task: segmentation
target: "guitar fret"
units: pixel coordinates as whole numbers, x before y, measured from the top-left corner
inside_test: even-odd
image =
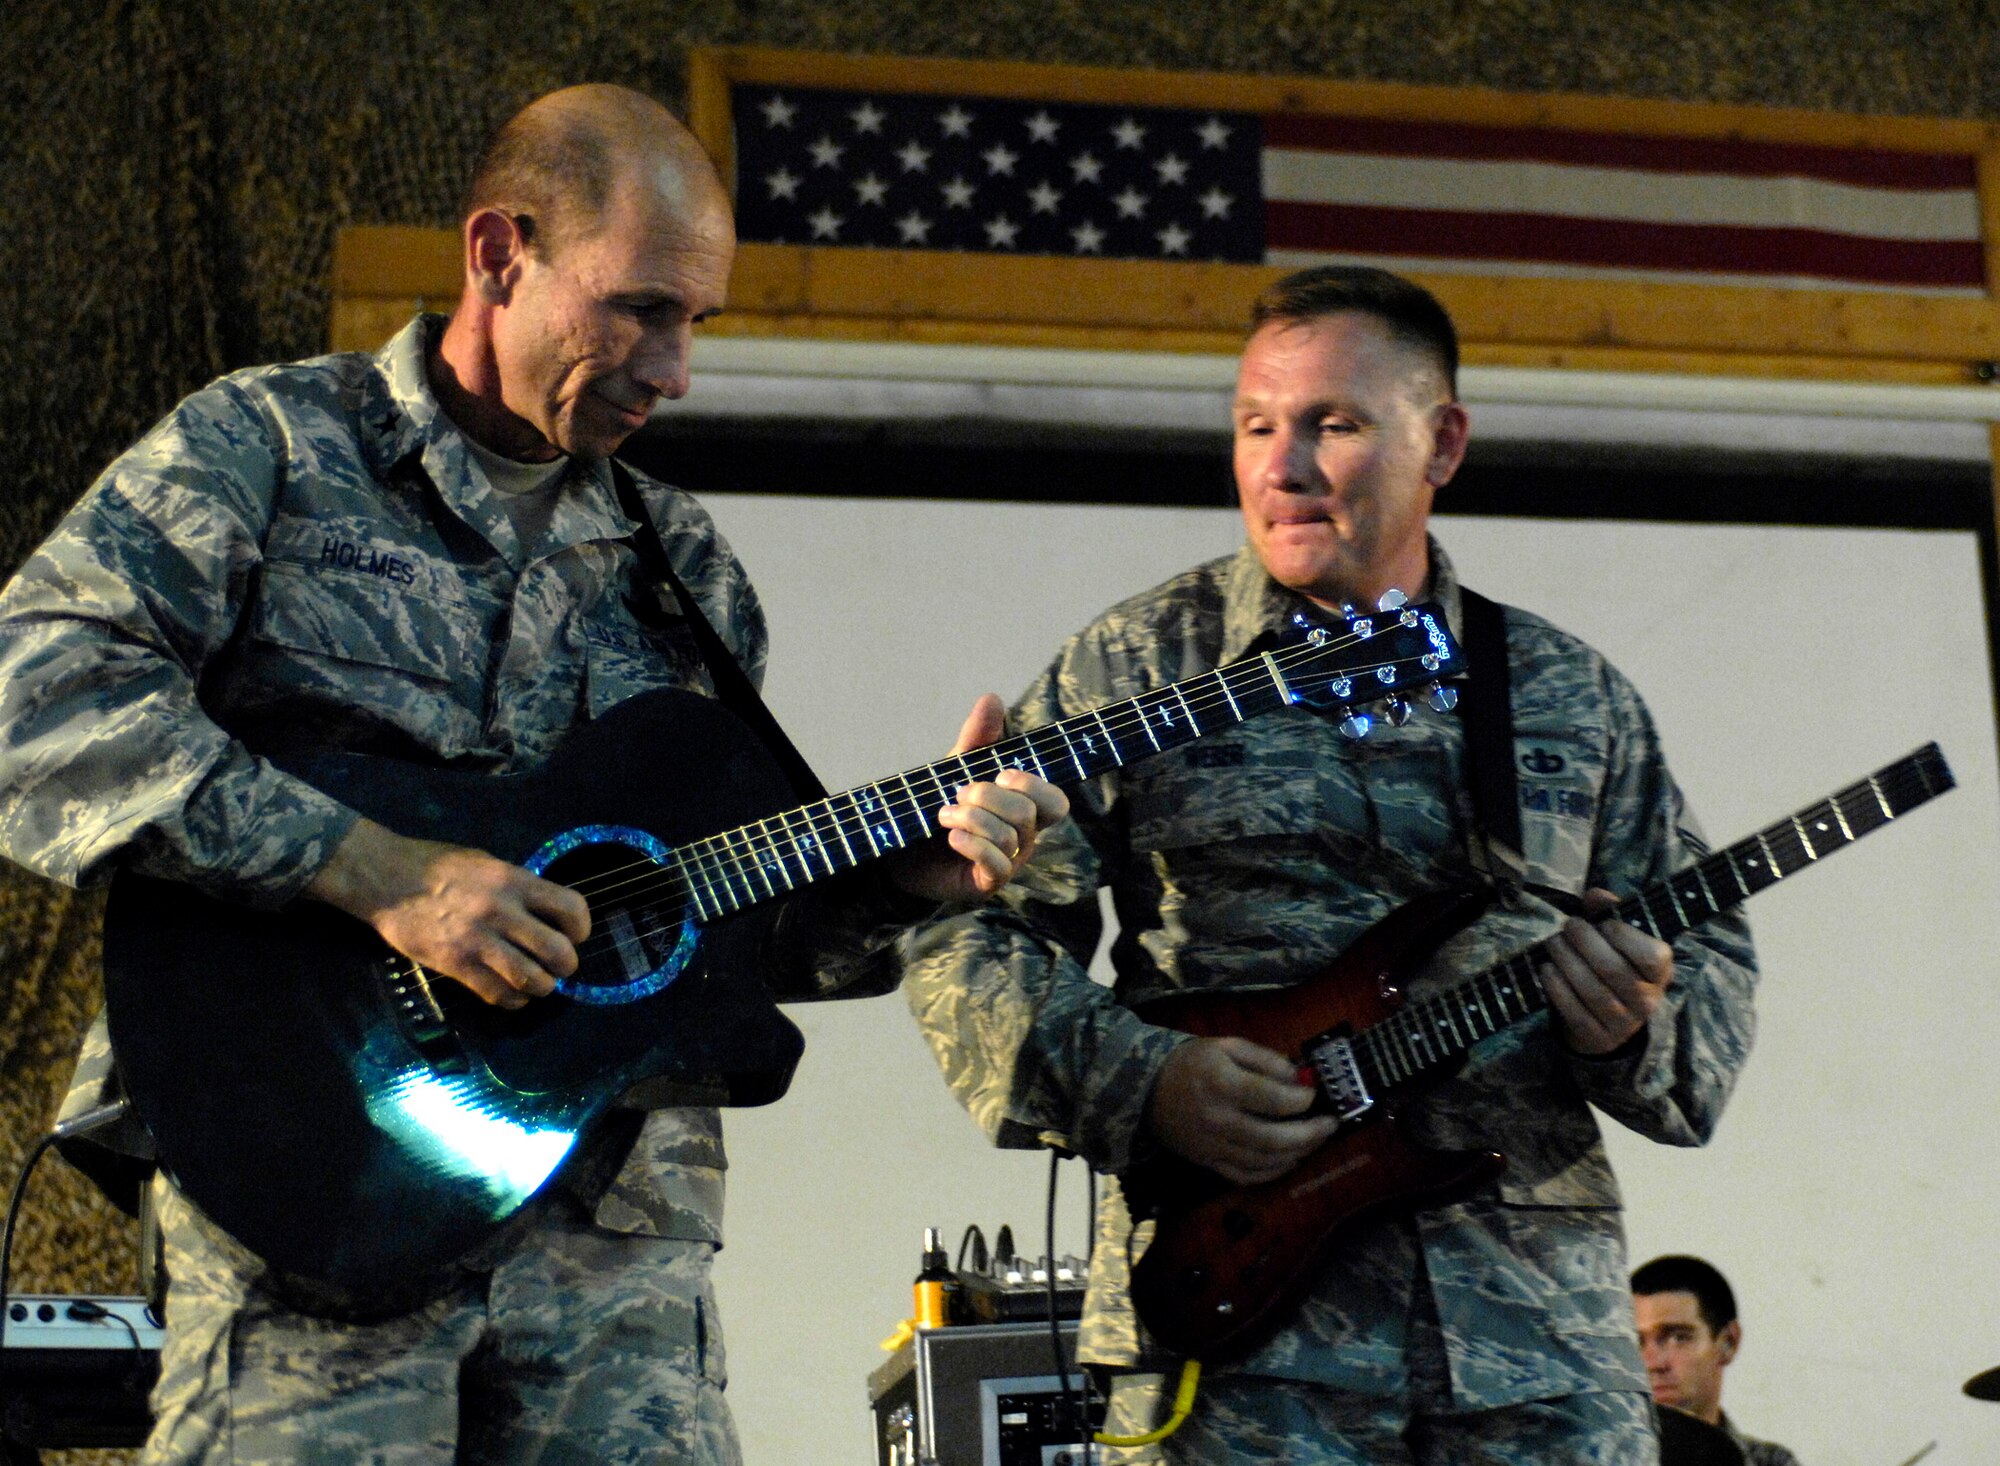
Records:
[[[1091,771],[1080,755],[1075,742],[1070,735],[1067,722],[1061,722],[1053,725],[1053,730],[1062,740],[1065,756],[1079,779],[1088,777]]]
[[[1126,760],[1115,735],[1104,718],[1101,710],[1093,714],[1107,742],[1116,765],[1122,767]]]
[[[1877,777],[1872,775],[1866,782],[1883,814],[1885,820],[1893,820],[1896,816],[1896,811],[1892,809]]]
[[[758,821],[757,827],[762,834],[762,850],[758,857],[761,868],[766,872],[767,881],[773,871],[777,879],[782,881],[787,892],[796,889],[796,884],[792,879],[785,862],[783,847],[783,826],[773,827],[772,819]]]
[[[1786,873],[1778,861],[1767,839],[1768,831],[1760,832],[1755,838],[1764,858],[1768,870],[1773,880],[1782,879]]]
[[[873,826],[862,802],[863,795],[867,795],[872,799],[872,786],[850,792],[844,796],[847,800],[858,832],[866,838],[872,856],[880,856],[883,852],[882,847],[876,837]]]
[[[1229,678],[1226,672],[1217,672],[1215,678],[1236,722],[1240,723],[1246,719],[1230,686]]]
[[[1664,893],[1671,908],[1679,930],[1684,930],[1689,926],[1689,922],[1685,912],[1682,908],[1673,887],[1670,882],[1663,887]],[[1664,933],[1654,933],[1663,937]]]
[[[1203,732],[1186,696],[1184,684],[1176,683],[1171,688],[1180,703],[1183,715],[1192,734],[1198,737]]]
[[[1813,847],[1811,840],[1798,816],[1793,815],[1790,822],[1804,851],[1809,859],[1816,861],[1819,857],[1818,851]]]
[[[679,872],[693,902],[698,916],[704,922],[713,921],[720,916],[712,891],[708,890],[707,881],[698,879],[687,866],[686,857],[689,846],[675,853],[675,867]]]
[[[793,825],[793,812],[788,811],[776,816],[782,838],[775,847],[780,868],[785,874],[788,889],[796,889],[799,884],[810,883],[813,879],[809,856],[811,838],[809,832],[803,841]],[[798,868],[798,877],[794,880],[793,873],[785,865],[787,853]]]
[[[1841,832],[1846,842],[1852,843],[1857,837],[1847,818],[1845,811],[1841,807],[1840,801],[1836,799],[1830,802],[1832,812],[1840,827]]]
[[[853,851],[832,812],[830,801],[821,801],[811,806],[809,817],[817,837],[826,875],[834,874],[840,867],[835,861],[833,851],[826,837],[828,827],[839,842],[846,864],[850,865],[854,863]]]
[[[1286,704],[1296,703],[1296,697],[1282,675],[1272,654],[1268,651],[1261,654],[1259,660],[1265,668],[1282,702]]]

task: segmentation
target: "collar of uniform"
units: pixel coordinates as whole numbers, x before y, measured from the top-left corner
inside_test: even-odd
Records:
[[[1332,615],[1305,597],[1276,583],[1265,571],[1252,546],[1247,543],[1221,567],[1224,596],[1224,634],[1219,663],[1224,666],[1296,634],[1292,619],[1298,611],[1320,620]],[[1451,560],[1434,536],[1427,538],[1431,569],[1429,597],[1443,608],[1447,623],[1457,635],[1462,627],[1460,587]]]
[[[383,472],[415,453],[421,452],[441,431],[458,436],[440,410],[428,382],[425,363],[429,347],[444,327],[445,317],[431,313],[419,314],[377,352],[374,362],[387,399],[364,417],[374,467]]]
[[[570,480],[557,502],[548,531],[548,552],[593,540],[625,539],[640,528],[622,510],[615,490],[611,460],[604,458],[572,459]]]

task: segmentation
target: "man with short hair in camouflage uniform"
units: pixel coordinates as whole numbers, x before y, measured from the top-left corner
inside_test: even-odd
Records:
[[[1419,895],[1484,881],[1500,888],[1497,904],[1409,985],[1412,1001],[1551,937],[1543,980],[1552,1008],[1482,1042],[1462,1071],[1402,1111],[1420,1143],[1506,1154],[1505,1175],[1467,1200],[1378,1223],[1329,1255],[1297,1314],[1246,1356],[1204,1375],[1192,1417],[1160,1447],[1105,1452],[1110,1461],[1337,1463],[1389,1461],[1625,1464],[1657,1459],[1653,1424],[1631,1322],[1618,1194],[1590,1104],[1655,1140],[1692,1146],[1708,1139],[1751,1043],[1754,970],[1746,926],[1729,915],[1667,945],[1603,915],[1611,900],[1690,862],[1704,850],[1634,688],[1587,645],[1530,613],[1503,608],[1522,832],[1518,852],[1477,828],[1459,718],[1426,714],[1350,743],[1330,716],[1292,706],[1092,781],[1001,903],[919,926],[905,942],[905,991],[954,1091],[996,1144],[1059,1143],[1114,1174],[1161,1146],[1244,1185],[1281,1176],[1331,1134],[1288,1058],[1240,1038],[1194,1038],[1140,1021],[1132,1006],[1162,995],[1226,987],[1281,987],[1321,972],[1373,924]],[[1069,642],[1012,711],[1018,726],[1037,726],[1256,654],[1306,614],[1398,590],[1439,601],[1462,638],[1461,591],[1449,559],[1426,531],[1433,498],[1462,462],[1469,420],[1455,393],[1456,334],[1429,294],[1382,271],[1336,268],[1290,276],[1260,299],[1234,397],[1235,473],[1249,544],[1115,607]],[[1127,1263],[1143,1246],[1115,1183],[1100,1208],[1081,1352],[1088,1361],[1174,1373],[1127,1305]],[[1111,1433],[1130,1436],[1155,1423],[1157,1379],[1135,1372],[1113,1387]],[[1110,989],[1091,982],[1100,886],[1109,886],[1119,924]]]
[[[237,373],[192,396],[109,469],[0,596],[0,850],[53,878],[85,883],[127,867],[260,907],[318,899],[369,923],[402,954],[508,1008],[533,1003],[574,968],[591,919],[583,898],[486,852],[402,837],[273,767],[266,755],[314,750],[377,753],[499,773],[533,767],[576,726],[652,688],[715,690],[684,619],[652,611],[610,457],[660,400],[685,393],[691,326],[722,307],[735,241],[724,189],[693,137],[654,101],[620,88],[589,85],[543,97],[502,129],[474,181],[464,223],[465,289],[453,317],[420,316],[382,350]],[[158,1180],[171,1291],[149,1462],[736,1462],[708,1265],[720,1238],[724,1154],[715,1111],[681,1108],[634,1119],[496,1259],[417,1311],[364,1325],[297,1313],[261,1282],[261,1263]],[[1060,793],[1013,770],[964,790],[940,818],[950,834],[884,866],[818,887],[782,914],[764,973],[787,998],[884,989],[896,921],[997,890],[1064,804]],[[668,558],[730,651],[755,680],[766,658],[763,615],[741,567],[700,506],[670,485],[631,475]],[[984,697],[960,737],[969,744],[998,734],[1001,706]]]
[[[1725,1374],[1741,1347],[1743,1332],[1734,1290],[1719,1269],[1703,1258],[1672,1253],[1651,1260],[1632,1272],[1631,1286],[1641,1351],[1656,1404],[1686,1413],[1726,1433],[1742,1452],[1746,1466],[1800,1466],[1795,1455],[1783,1445],[1747,1436],[1720,1406]]]

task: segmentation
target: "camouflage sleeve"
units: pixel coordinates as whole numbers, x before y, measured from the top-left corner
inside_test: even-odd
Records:
[[[148,872],[261,904],[282,904],[307,883],[354,820],[344,807],[255,758],[205,715],[196,693],[205,663],[234,633],[271,510],[277,466],[262,419],[240,391],[224,382],[194,395],[111,466],[0,595],[0,850],[33,870],[73,885],[102,879],[117,855]]]
[[[1115,785],[1109,777],[1072,791],[1071,819],[1041,837],[1031,866],[993,904],[948,914],[914,928],[900,948],[907,1000],[954,1093],[993,1144],[1021,1149],[1051,1143],[1082,1155],[1099,1169],[1124,1169],[1138,1141],[1158,1068],[1185,1036],[1143,1023],[1089,976],[1087,965],[1101,933],[1096,891],[1122,857]],[[1105,700],[1112,690],[1108,668],[1086,636],[1076,639],[1010,711],[1010,728],[1036,728]]]
[[[1702,1145],[1711,1137],[1752,1045],[1757,971],[1748,927],[1739,907],[1693,929],[1674,941],[1674,980],[1641,1041],[1616,1054],[1594,1059],[1572,1055],[1571,1067],[1585,1095],[1597,1107],[1641,1135],[1669,1145]],[[1623,896],[1683,868],[1710,852],[1666,764],[1652,720],[1635,690],[1614,670],[1605,668],[1617,730],[1600,813],[1591,882]]]

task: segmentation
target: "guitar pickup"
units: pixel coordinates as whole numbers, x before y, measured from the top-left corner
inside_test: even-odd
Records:
[[[1318,1080],[1319,1087],[1338,1118],[1344,1122],[1359,1118],[1373,1107],[1374,1101],[1365,1084],[1351,1044],[1346,1038],[1324,1037],[1308,1045],[1306,1058]]]

